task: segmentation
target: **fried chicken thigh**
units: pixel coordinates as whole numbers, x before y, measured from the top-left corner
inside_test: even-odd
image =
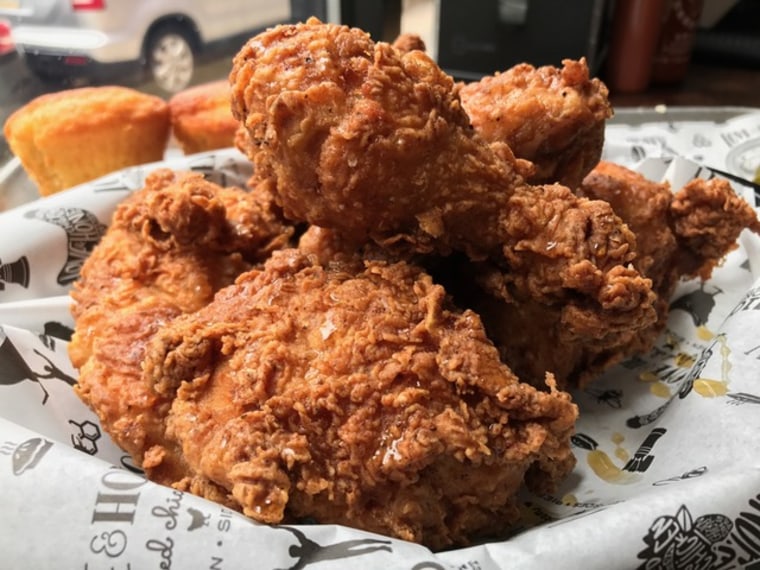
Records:
[[[76,325],[69,351],[73,365],[79,369],[78,396],[97,412],[104,428],[122,448],[129,452],[152,479],[169,485],[191,475],[175,444],[166,441],[164,424],[170,401],[154,393],[141,380],[143,358],[146,344],[158,329],[181,314],[197,310],[212,300],[214,293],[278,248],[288,244],[293,230],[279,219],[270,195],[261,189],[249,193],[239,189],[222,188],[204,180],[200,174],[176,175],[167,169],[149,175],[145,188],[132,194],[120,204],[105,235],[85,263],[72,292],[72,311]]]
[[[570,472],[574,462],[569,443],[577,412],[568,395],[556,390],[549,374],[546,392],[521,383],[501,361],[475,313],[452,308],[443,289],[412,264],[344,260],[323,266],[297,249],[275,252],[263,269],[246,273],[198,312],[175,319],[153,337],[146,355],[146,379],[161,398],[173,401],[168,417],[168,434],[177,441],[192,468],[230,492],[248,516],[270,524],[312,517],[322,523],[339,523],[423,543],[437,549],[502,532],[518,519],[515,493],[524,485],[544,493]]]
[[[613,115],[606,86],[597,78],[590,78],[585,58],[578,61],[566,59],[561,69],[551,66],[535,67],[526,63],[519,64],[505,71],[462,86],[461,93],[462,104],[478,134],[488,141],[506,143],[516,157],[533,162],[537,170],[529,179],[530,183],[539,184],[558,182],[575,190],[584,177],[600,160],[604,139],[605,121]]]

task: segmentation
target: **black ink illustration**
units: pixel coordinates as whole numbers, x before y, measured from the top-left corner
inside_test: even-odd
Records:
[[[732,405],[755,404],[760,404],[760,396],[742,392],[736,393],[729,393],[725,395],[729,398],[728,403]]]
[[[656,421],[666,410],[673,400],[673,398],[669,399],[663,404],[648,414],[634,416],[626,420],[626,425],[631,428],[636,429],[646,426]]]
[[[694,383],[701,375],[707,363],[714,353],[713,349],[718,342],[724,340],[724,335],[718,335],[714,341],[702,351],[698,359],[692,367],[683,383],[679,389],[678,396],[681,399],[685,398],[692,391]]]
[[[622,408],[622,400],[623,394],[622,390],[616,389],[609,389],[603,390],[592,388],[586,390],[587,393],[596,399],[597,403],[601,404],[605,404],[613,408],[618,409]]]
[[[69,327],[58,322],[53,321],[49,321],[44,324],[43,334],[38,335],[45,347],[52,351],[54,351],[56,347],[56,340],[70,341],[74,331]]]
[[[676,570],[717,568],[718,556],[717,545],[728,537],[734,524],[729,518],[720,514],[706,514],[692,521],[692,515],[684,504],[680,508],[675,516],[665,515],[657,518],[650,527],[648,533],[643,539],[647,547],[638,554],[638,558],[645,561],[638,568],[644,570],[652,568],[666,568]]]
[[[14,262],[3,264],[0,259],[0,291],[5,290],[6,284],[15,284],[27,289],[30,281],[30,269],[28,260],[26,256],[22,256]]]
[[[748,291],[741,300],[731,311],[728,316],[729,317],[741,312],[748,311],[753,311],[760,310],[760,288],[756,287]]]
[[[310,565],[324,561],[359,556],[379,551],[392,552],[391,540],[369,539],[359,539],[349,540],[329,545],[321,545],[307,538],[305,534],[295,527],[279,526],[277,528],[289,531],[298,539],[299,544],[289,546],[289,555],[298,561],[287,569],[276,569],[280,570],[300,570]]]
[[[572,445],[576,447],[584,449],[588,451],[593,451],[598,447],[598,443],[590,436],[586,434],[581,433],[577,433],[572,435],[570,440]]]
[[[44,328],[43,335],[47,337],[51,337],[66,341],[70,341],[73,334],[73,329],[59,322],[53,321],[44,322]]]
[[[0,446],[0,454],[5,455],[12,455],[12,467],[14,475],[19,476],[25,472],[35,468],[43,457],[49,450],[54,443],[41,437],[36,437],[27,440],[18,445],[7,441]]]
[[[95,455],[98,449],[97,442],[101,437],[101,431],[98,425],[89,420],[78,423],[73,420],[69,420],[69,423],[77,428],[77,432],[70,436],[73,447],[78,450],[91,455]]]
[[[76,380],[61,370],[40,352],[36,348],[33,352],[48,362],[44,367],[44,373],[39,373],[32,370],[4,331],[0,327],[0,385],[10,386],[25,381],[29,381],[37,383],[43,391],[42,405],[46,404],[49,396],[48,392],[39,381],[43,379],[59,379],[72,386],[76,384]]]
[[[95,215],[88,211],[80,208],[50,208],[30,210],[24,214],[26,218],[39,220],[59,226],[67,233],[67,260],[57,276],[58,285],[68,285],[77,279],[82,265],[104,233],[106,228]]]
[[[668,431],[664,428],[655,428],[645,439],[634,454],[634,455],[626,464],[622,469],[630,472],[645,472],[650,466],[654,459],[654,455],[652,454],[652,450],[657,441]]]
[[[682,481],[699,477],[707,473],[708,469],[706,466],[702,466],[695,469],[690,470],[679,475],[665,479],[660,480],[653,483],[653,486],[662,486],[670,483]]]
[[[686,311],[690,315],[695,326],[701,326],[706,324],[711,313],[715,305],[715,296],[723,292],[719,288],[715,288],[715,293],[709,293],[704,290],[704,284],[701,284],[699,289],[681,296],[674,300],[670,305],[671,310],[681,310]]]
[[[187,529],[188,531],[192,531],[209,525],[210,515],[206,515],[201,511],[192,507],[187,508],[188,513],[191,517],[191,522]]]

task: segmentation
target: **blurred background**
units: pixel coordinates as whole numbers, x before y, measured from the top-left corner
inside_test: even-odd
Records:
[[[562,58],[586,58],[593,73],[607,81],[614,106],[695,105],[760,107],[760,0],[497,0],[245,0],[0,0],[0,125],[17,108],[41,93],[79,86],[118,83],[166,97],[189,86],[228,76],[232,57],[246,39],[265,28],[278,23],[304,20],[313,14],[323,20],[361,27],[378,40],[392,40],[403,31],[421,35],[431,56],[455,78],[468,81],[520,63],[561,65]],[[0,137],[0,168],[11,158],[4,139]]]

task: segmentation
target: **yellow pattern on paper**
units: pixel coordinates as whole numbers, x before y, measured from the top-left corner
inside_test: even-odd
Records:
[[[614,432],[611,437],[611,441],[616,445],[615,456],[623,462],[627,462],[630,457],[629,453],[622,445],[624,440],[624,436],[618,432]]]
[[[727,346],[725,334],[721,334],[716,338],[720,345],[721,365],[721,380],[705,378],[699,378],[694,381],[693,388],[695,392],[704,397],[709,398],[724,396],[728,392],[729,376],[732,366],[730,360],[731,349]]]
[[[715,334],[711,331],[704,325],[700,325],[696,330],[697,336],[700,340],[706,341],[711,340],[715,337]]]
[[[684,353],[680,353],[675,357],[675,362],[676,366],[684,368],[689,368],[695,364],[695,358],[691,355]]]
[[[657,381],[657,382],[650,384],[650,392],[654,395],[661,398],[668,398],[672,395],[669,388],[664,382]]]
[[[726,382],[717,380],[699,378],[695,381],[693,387],[694,391],[704,397],[712,398],[713,397],[724,396],[728,391],[728,387]]]
[[[644,371],[646,372],[642,372],[639,376],[640,381],[649,383],[650,382],[657,382],[659,381],[659,377],[657,375],[650,371]]]
[[[578,501],[577,497],[573,494],[572,493],[568,493],[562,497],[561,501],[564,505],[571,506],[576,506],[578,502]]]
[[[624,471],[616,466],[610,457],[604,452],[600,450],[592,450],[587,457],[587,463],[598,477],[608,483],[623,484],[633,483],[636,479],[632,474]]]

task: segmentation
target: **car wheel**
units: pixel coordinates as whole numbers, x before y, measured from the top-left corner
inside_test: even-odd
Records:
[[[195,60],[192,38],[191,34],[184,28],[178,25],[165,25],[153,32],[147,46],[146,59],[148,72],[159,88],[171,93],[177,92],[188,86],[193,76]]]

